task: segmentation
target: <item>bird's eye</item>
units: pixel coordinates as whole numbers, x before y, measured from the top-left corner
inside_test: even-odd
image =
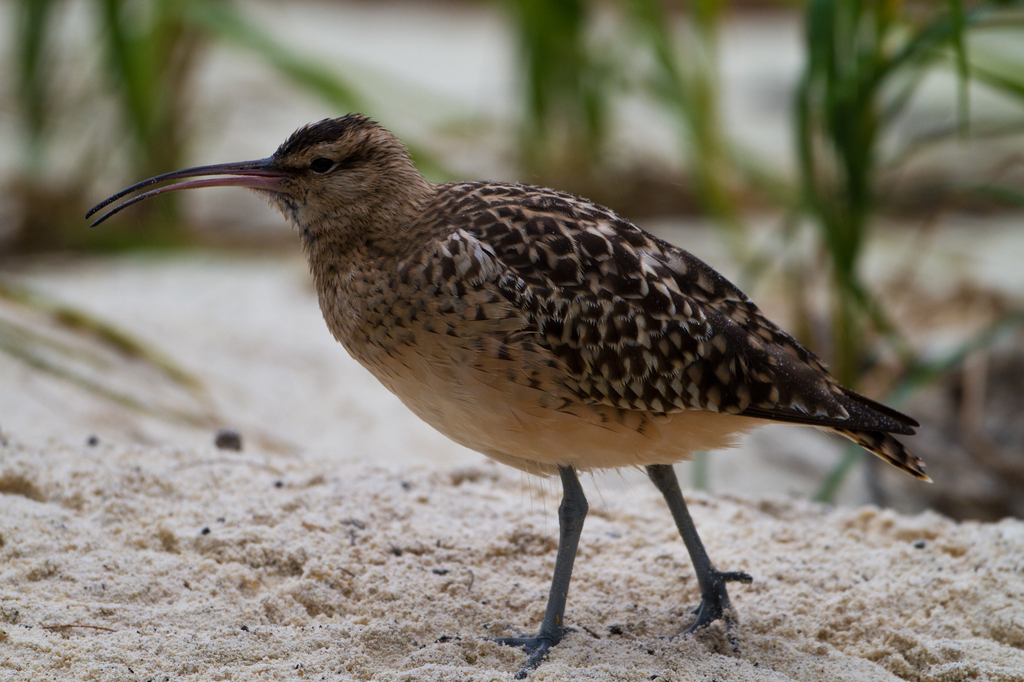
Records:
[[[309,169],[316,173],[325,173],[335,166],[333,160],[323,157],[317,157],[309,165]]]

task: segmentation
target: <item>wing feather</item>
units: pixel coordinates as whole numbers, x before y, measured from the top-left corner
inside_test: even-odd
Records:
[[[582,401],[625,409],[670,414],[684,410],[699,409],[850,431],[912,434],[917,421],[840,386],[815,355],[766,318],[750,299],[716,271],[686,251],[650,235],[603,207],[567,194],[530,186],[461,184],[452,225],[478,241],[496,263],[495,287],[528,320],[534,342],[550,351],[564,366],[566,387]]]

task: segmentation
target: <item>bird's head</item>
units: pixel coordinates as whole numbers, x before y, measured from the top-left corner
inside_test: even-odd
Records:
[[[126,207],[154,196],[180,190],[216,186],[239,186],[255,190],[292,221],[306,240],[315,240],[332,231],[343,237],[356,232],[387,232],[400,223],[404,213],[412,209],[429,192],[430,186],[412,165],[406,147],[389,131],[362,115],[351,114],[341,118],[325,120],[299,128],[269,157],[259,160],[194,167],[157,176],[131,186],[92,208],[86,217],[129,195],[162,182],[178,181],[135,196],[115,206],[92,224],[97,225]]]

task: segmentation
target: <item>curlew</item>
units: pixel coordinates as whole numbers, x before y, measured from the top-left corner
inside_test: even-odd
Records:
[[[246,186],[264,197],[295,226],[314,278],[321,311],[331,332],[347,351],[418,416],[451,439],[500,462],[537,475],[559,474],[564,492],[559,509],[559,546],[545,615],[536,636],[500,638],[499,643],[523,648],[529,657],[516,678],[524,678],[563,637],[565,606],[576,550],[588,506],[576,472],[614,467],[643,467],[663,495],[694,564],[702,599],[687,633],[721,618],[730,628],[736,621],[725,584],[752,581],[747,573],[715,569],[690,517],[672,466],[699,451],[728,447],[741,435],[770,421],[803,424],[840,434],[915,477],[927,480],[922,463],[891,434],[913,435],[917,421],[839,385],[819,359],[771,321],[735,286],[689,252],[648,234],[606,208],[567,193],[534,186],[486,182],[429,183],[415,168],[403,143],[376,122],[354,114],[301,127],[267,159],[193,168],[161,175],[132,186],[92,208],[87,217],[130,194],[166,181],[178,181],[129,198],[96,220],[95,225],[133,203],[170,191],[211,186]]]

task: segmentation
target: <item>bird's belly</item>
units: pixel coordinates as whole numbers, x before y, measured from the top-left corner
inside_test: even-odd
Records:
[[[690,458],[694,452],[733,446],[740,435],[763,424],[761,420],[692,409],[668,415],[583,403],[560,387],[556,371],[527,353],[500,361],[485,349],[467,348],[449,342],[442,347],[425,344],[399,346],[356,357],[392,392],[419,417],[452,440],[508,465],[536,474],[554,474],[558,465],[570,465],[582,470],[673,463]]]

